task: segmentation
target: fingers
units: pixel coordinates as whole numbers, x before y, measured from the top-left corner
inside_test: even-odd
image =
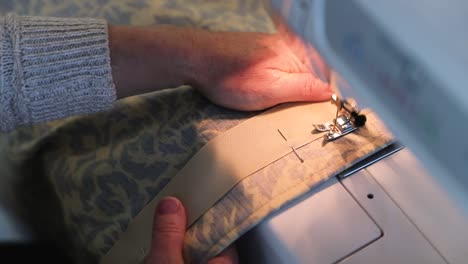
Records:
[[[160,201],[156,209],[153,224],[152,243],[150,251],[146,259],[146,264],[184,264],[182,250],[186,224],[186,217],[185,210],[181,202],[175,198],[171,197],[166,197]],[[232,245],[216,257],[207,262],[209,264],[238,264],[239,262],[238,255],[235,247]]]
[[[315,73],[318,76],[323,80],[329,80],[329,71],[324,61],[313,46],[312,44],[306,44],[302,38],[288,26],[284,19],[275,15],[273,18],[278,33],[283,39],[286,44],[291,50],[311,72]]]
[[[329,84],[324,82],[310,73],[294,73],[286,74],[282,79],[280,88],[275,90],[274,93],[275,93],[274,98],[277,98],[278,103],[294,101],[319,101],[330,100],[332,93]]]
[[[225,250],[217,256],[208,261],[208,264],[238,264],[239,262],[238,254],[236,249],[234,245],[231,245]]]
[[[312,45],[308,45],[306,49],[307,49],[307,59],[308,59],[312,69],[321,80],[325,81],[329,81],[330,79],[330,73],[328,68],[324,61],[321,57],[320,55]]]
[[[181,202],[175,198],[171,197],[168,197],[161,200],[157,206],[153,222],[152,245],[146,260],[146,264],[158,264],[162,263],[167,264],[183,264],[182,250],[186,224],[186,217],[185,210]]]

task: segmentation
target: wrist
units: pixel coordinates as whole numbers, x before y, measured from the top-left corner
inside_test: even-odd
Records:
[[[199,55],[196,44],[200,30],[189,29],[170,26],[150,27],[133,27],[109,26],[109,38],[113,76],[119,98],[139,94],[155,91],[166,88],[175,87],[186,84],[192,84],[196,78],[198,74],[196,69],[199,61]]]

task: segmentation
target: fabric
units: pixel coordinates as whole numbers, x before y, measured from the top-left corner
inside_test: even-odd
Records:
[[[107,24],[105,20],[99,19],[68,19],[8,15],[0,18],[0,130],[4,131],[9,130],[19,125],[43,122],[68,116],[105,110],[111,108],[116,97],[112,79],[108,41]]]
[[[211,257],[219,253],[234,241],[257,224],[287,204],[331,177],[393,142],[393,138],[374,113],[368,115],[369,120],[365,128],[338,140],[324,145],[321,139],[296,150],[305,162],[301,163],[295,153],[291,153],[248,177],[235,187],[204,214],[202,218],[196,221],[186,234],[184,251],[185,257],[195,263],[202,263]]]
[[[10,161],[1,167],[3,171],[9,167],[19,181],[13,189],[15,193],[14,199],[26,212],[27,223],[43,235],[60,241],[79,263],[95,263],[110,249],[131,220],[167,183],[202,146],[218,135],[255,114],[228,110],[211,104],[198,93],[189,87],[181,87],[177,89],[118,101],[112,111],[99,113],[85,117],[75,117],[39,125],[30,128],[24,127],[12,132],[1,141],[3,150],[1,161]],[[56,220],[63,219],[61,223]]]
[[[102,263],[131,263],[138,262],[141,257],[141,249],[148,251],[151,240],[152,220],[156,206],[159,200],[167,196],[177,197],[185,206],[187,217],[187,225],[191,226],[196,221],[210,208],[236,185],[255,172],[265,167],[296,149],[297,149],[321,136],[311,133],[311,123],[323,123],[333,118],[335,108],[328,102],[311,104],[289,104],[276,107],[247,120],[216,137],[201,148],[151,201],[130,223],[127,229],[119,236],[119,240],[106,255]],[[222,234],[222,230],[218,230]]]
[[[293,179],[299,177],[311,187],[340,172],[347,167],[388,145],[392,140],[390,134],[386,131],[373,113],[369,113],[366,129],[361,129],[356,132],[358,136],[350,135],[325,145],[323,139],[323,133],[312,133],[314,124],[324,123],[334,118],[336,108],[328,102],[308,104],[288,104],[282,105],[254,117],[229,130],[210,141],[198,152],[185,165],[142,211],[131,221],[127,229],[120,236],[112,248],[104,257],[102,263],[128,264],[140,262],[144,256],[141,252],[147,252],[150,245],[153,216],[157,202],[162,198],[169,195],[179,198],[186,207],[189,231],[208,236],[206,240],[190,239],[185,240],[186,260],[190,262],[204,262],[232,243],[241,234],[248,230],[265,217],[275,212],[276,207],[283,205],[290,199],[299,196],[306,188],[297,188]],[[238,186],[244,187],[251,177],[257,177],[276,162],[281,160],[292,151],[296,159],[285,166],[291,168],[302,167],[306,169],[299,174],[295,170],[285,171],[283,167],[276,167],[276,172],[281,171],[260,185],[275,185],[281,181],[281,187],[291,193],[278,193],[278,197],[264,197],[253,192],[254,196],[245,197],[246,191],[238,195],[235,201],[225,201],[226,197]],[[206,211],[219,206],[222,210],[211,214]],[[262,208],[269,208],[261,215]],[[243,223],[246,218],[251,220]],[[232,210],[226,210],[230,205]],[[239,213],[238,208],[244,209]]]

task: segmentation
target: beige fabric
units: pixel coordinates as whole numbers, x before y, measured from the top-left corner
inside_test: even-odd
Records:
[[[103,259],[101,263],[136,263],[142,259],[142,252],[146,252],[150,244],[152,225],[152,220],[155,208],[160,199],[169,195],[178,197],[186,207],[189,226],[217,201],[222,197],[241,180],[278,159],[299,148],[317,139],[321,139],[321,135],[311,133],[312,125],[329,121],[334,117],[335,107],[328,102],[311,104],[288,104],[277,107],[246,121],[217,137],[202,148],[151,202],[136,217],[130,224],[118,241]]]
[[[365,110],[368,121],[365,126],[360,128],[354,132],[324,145],[322,140],[317,140],[300,148],[296,151],[305,162],[300,162],[295,153],[290,153],[247,177],[237,184],[221,199],[211,207],[187,230],[184,241],[184,257],[188,263],[204,263],[210,258],[218,254],[246,232],[285,205],[304,194],[322,182],[350,167],[354,164],[394,142],[393,138],[375,113]],[[313,121],[313,115],[305,118]],[[319,244],[316,249],[321,249]]]

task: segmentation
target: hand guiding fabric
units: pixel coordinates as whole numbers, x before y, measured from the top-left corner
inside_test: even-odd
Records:
[[[147,255],[145,261],[146,264],[183,264],[184,262],[182,253],[186,224],[186,216],[185,209],[180,201],[172,197],[166,197],[160,201],[156,209],[153,222],[152,244],[150,250]],[[219,255],[207,262],[210,264],[234,264],[238,263],[238,257],[235,248],[231,246]]]
[[[326,66],[312,47],[306,47],[299,38],[281,31],[275,34],[268,34],[245,32],[224,32],[208,33],[204,38],[199,40],[202,46],[206,47],[194,61],[198,73],[194,80],[194,86],[210,100],[219,105],[238,110],[261,110],[284,102],[301,101],[322,101],[330,99],[331,91],[326,80],[328,73]]]
[[[297,36],[280,27],[278,33],[272,34],[249,32],[211,32],[203,30],[167,26],[145,28],[133,27],[111,26],[109,30],[113,76],[119,98],[184,85],[192,85],[214,103],[229,108],[240,110],[261,110],[284,102],[299,101],[321,101],[328,100],[331,94],[327,80],[328,70],[319,55],[311,46],[306,46]]]

